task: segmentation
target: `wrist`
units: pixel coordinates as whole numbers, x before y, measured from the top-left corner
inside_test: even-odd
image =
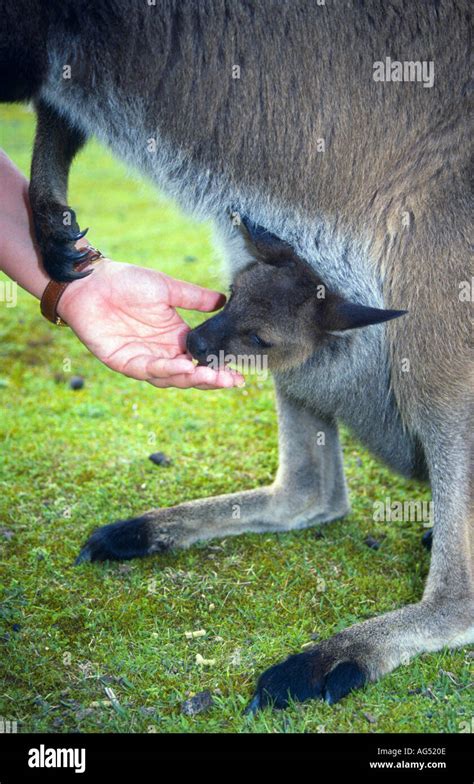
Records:
[[[72,281],[68,284],[61,296],[56,309],[58,316],[68,324],[68,315],[71,311],[73,304],[78,297],[82,297],[85,291],[95,286],[98,276],[102,277],[107,271],[112,262],[104,256],[92,265],[90,274],[85,277]]]

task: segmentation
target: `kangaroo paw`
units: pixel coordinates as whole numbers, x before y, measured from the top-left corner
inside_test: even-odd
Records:
[[[294,655],[268,669],[260,676],[254,696],[247,709],[250,714],[268,706],[278,709],[286,708],[290,700],[302,702],[311,699],[323,699],[329,704],[334,704],[353,690],[361,687],[368,681],[368,677],[362,665],[355,659],[340,661],[326,654],[323,646],[318,646],[310,651]]]
[[[159,528],[154,524],[152,525],[146,514],[141,517],[120,521],[101,527],[94,531],[84,546],[75,561],[75,565],[88,561],[125,560],[146,556],[155,553],[164,552],[172,548],[177,542],[179,530],[178,526],[163,526]]]

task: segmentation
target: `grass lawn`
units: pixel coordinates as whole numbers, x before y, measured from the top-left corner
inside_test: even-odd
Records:
[[[429,500],[428,489],[394,476],[343,431],[345,461],[353,507],[352,516],[324,528],[322,539],[314,529],[280,535],[247,535],[203,544],[186,551],[121,564],[71,565],[92,528],[154,507],[265,484],[272,480],[277,461],[273,384],[249,379],[245,389],[215,392],[159,390],[123,377],[103,367],[68,330],[55,329],[40,317],[38,303],[22,291],[16,308],[0,307],[0,489],[0,647],[0,716],[17,721],[19,731],[246,732],[459,732],[474,713],[472,660],[467,649],[426,655],[332,707],[318,701],[248,718],[242,714],[259,673],[277,660],[299,650],[315,635],[326,637],[352,623],[419,599],[430,560],[421,543],[422,523],[373,522],[373,501]],[[113,258],[160,269],[175,276],[218,288],[224,286],[220,263],[211,247],[209,227],[195,224],[147,185],[135,180],[96,143],[89,143],[72,168],[70,199],[82,226],[91,226],[90,240]],[[28,172],[34,126],[33,115],[21,107],[0,108],[0,144],[23,171]],[[181,703],[191,695],[209,690],[215,701],[210,709],[192,717],[181,713]],[[170,467],[153,466],[147,456],[161,450],[173,460]],[[74,391],[67,385],[72,374],[85,376],[85,388]],[[370,549],[363,541],[370,534],[382,543],[378,550]],[[206,635],[189,640],[184,633],[203,629]],[[197,653],[210,663],[196,664]],[[192,324],[203,318],[193,313]]]

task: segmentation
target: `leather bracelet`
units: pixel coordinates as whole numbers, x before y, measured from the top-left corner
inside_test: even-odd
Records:
[[[42,315],[48,320],[58,326],[68,326],[66,322],[61,319],[57,312],[57,308],[60,300],[65,290],[73,281],[61,282],[51,280],[47,285],[41,298],[40,307]],[[89,252],[87,257],[75,266],[75,271],[82,271],[87,268],[90,264],[104,257],[102,253],[97,249],[87,245],[83,250],[87,250]]]

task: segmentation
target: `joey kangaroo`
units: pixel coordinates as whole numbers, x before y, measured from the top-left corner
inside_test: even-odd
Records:
[[[226,354],[235,357],[265,357],[268,367],[274,372],[292,369],[310,359],[321,348],[331,345],[334,352],[334,339],[341,332],[387,321],[405,314],[405,311],[373,308],[349,302],[344,298],[329,291],[311,267],[298,258],[291,247],[273,235],[244,218],[242,229],[243,237],[256,260],[238,273],[233,281],[230,298],[221,312],[187,334],[187,347],[192,356],[203,364],[209,364],[216,357],[224,359]]]
[[[342,419],[381,458],[402,474],[428,478],[433,492],[434,526],[431,566],[423,596],[410,605],[356,625],[268,669],[259,680],[251,709],[319,696],[332,703],[366,682],[374,681],[419,653],[474,643],[474,564],[471,301],[459,295],[472,276],[468,248],[469,206],[469,33],[471,22],[468,0],[405,0],[336,2],[319,5],[312,0],[158,0],[155,6],[126,0],[72,0],[47,4],[19,0],[15,5],[0,1],[0,100],[34,100],[38,117],[30,192],[37,237],[48,273],[61,281],[76,277],[78,223],[67,201],[67,178],[72,158],[92,134],[198,217],[212,218],[237,288],[224,318],[230,319],[240,297],[255,290],[255,274],[278,286],[288,282],[291,265],[263,262],[275,253],[308,265],[331,293],[315,338],[302,335],[291,362],[273,367],[279,414],[280,465],[271,487],[186,503],[100,528],[84,547],[79,560],[135,557],[243,531],[282,531],[330,522],[349,510],[336,422]],[[408,310],[408,315],[380,324],[364,309]],[[245,236],[228,219],[229,208],[248,218],[249,236]],[[272,337],[252,323],[251,332],[268,344]],[[404,65],[398,71],[382,70],[387,61]],[[239,503],[241,520],[233,520],[229,510]],[[318,446],[317,432],[325,432],[325,446]],[[210,323],[199,334],[210,341]],[[424,63],[430,81],[420,81]]]

